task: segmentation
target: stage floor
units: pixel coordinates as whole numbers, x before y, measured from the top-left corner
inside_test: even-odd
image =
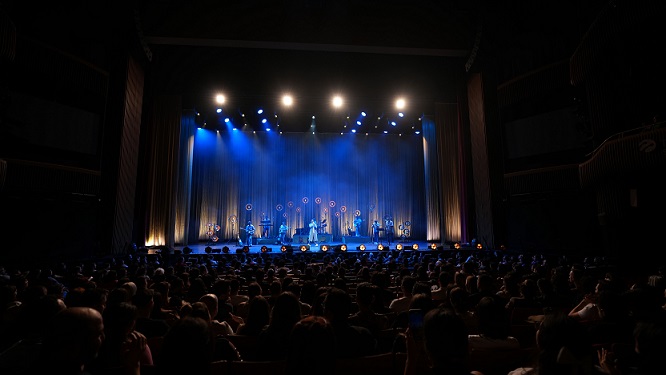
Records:
[[[382,251],[393,250],[398,250],[398,246],[402,246],[402,250],[414,250],[429,251],[442,249],[443,244],[439,242],[430,242],[423,240],[402,240],[389,244],[385,241],[381,241],[377,243],[373,243],[369,237],[360,237],[346,236],[336,241],[321,242],[316,245],[308,245],[307,241],[301,242],[293,242],[285,243],[285,246],[290,246],[292,251],[302,251],[300,246],[306,246],[306,251],[311,252],[325,252],[322,248],[328,247],[328,251],[334,250],[343,244],[347,246],[347,252],[372,251],[379,251],[380,244],[383,248]],[[243,251],[244,245],[240,245],[235,241],[219,241],[210,243],[204,242],[195,244],[181,245],[174,247],[174,252],[179,253],[186,253],[185,249],[188,248],[192,252],[186,251],[192,254],[221,253],[225,253],[225,247],[228,248],[228,253],[233,254]],[[277,239],[265,238],[259,238],[254,245],[248,247],[248,253],[260,253],[264,252],[277,253],[281,252],[281,245]],[[364,250],[360,250],[362,246],[366,246]],[[210,246],[209,253],[205,250]],[[431,248],[434,243],[435,249]]]

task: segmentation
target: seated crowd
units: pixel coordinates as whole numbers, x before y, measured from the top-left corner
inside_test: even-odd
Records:
[[[574,260],[563,256],[512,254],[504,252],[455,252],[390,251],[373,253],[231,254],[210,255],[134,254],[97,260],[72,261],[23,268],[9,265],[0,266],[0,374],[216,374],[221,362],[271,362],[278,374],[337,374],[339,365],[386,353],[404,353],[404,361],[395,360],[395,374],[607,374],[616,375],[665,373],[658,359],[666,352],[665,317],[666,310],[664,268],[637,270],[599,258]]]

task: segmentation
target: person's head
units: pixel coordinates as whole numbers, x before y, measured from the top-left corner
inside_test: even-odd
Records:
[[[401,281],[401,288],[404,296],[410,296],[412,295],[412,291],[417,280],[415,277],[411,276],[404,276]]]
[[[252,298],[248,303],[248,311],[247,318],[245,321],[246,324],[261,327],[268,325],[270,320],[270,312],[271,308],[267,300],[263,296],[259,295]]]
[[[211,293],[207,294],[203,295],[205,296],[200,297],[199,302],[203,303],[207,306],[211,319],[213,319],[217,316],[218,310],[218,299],[216,295]]]
[[[496,297],[487,296],[482,298],[477,304],[475,310],[475,315],[477,319],[479,331],[483,335],[493,339],[505,339],[509,336],[510,324],[508,313],[502,300]]]
[[[536,334],[536,339],[539,350],[539,355],[538,364],[539,374],[550,374],[573,373],[582,368],[591,366],[590,359],[592,352],[592,347],[586,330],[578,321],[561,311],[557,311],[545,315]]]
[[[174,323],[174,324],[164,337],[159,354],[155,361],[156,366],[159,374],[175,375],[190,374],[200,375],[209,373],[211,356],[210,343],[211,337],[209,324],[204,319],[192,316],[186,316]]]
[[[323,311],[326,318],[333,323],[341,322],[345,322],[349,316],[352,302],[350,295],[346,292],[340,289],[334,288],[330,288],[325,295],[323,303]]]
[[[314,374],[331,375],[335,373],[335,356],[331,355],[335,350],[336,341],[333,329],[329,322],[325,318],[318,316],[308,316],[297,322],[291,332],[288,339],[287,364],[286,374],[307,375]]]
[[[378,287],[371,283],[367,282],[363,282],[357,285],[356,294],[356,301],[360,308],[368,308],[372,304],[376,297],[378,292]]]
[[[426,353],[433,367],[438,368],[454,368],[458,369],[467,367],[468,347],[468,333],[464,321],[452,309],[444,307],[438,307],[426,313],[424,319],[424,336]]]
[[[46,331],[42,343],[42,352],[41,364],[54,369],[64,370],[69,369],[73,371],[84,366],[97,357],[100,348],[105,338],[103,317],[97,310],[87,307],[71,307],[61,311],[54,316],[49,327]]]
[[[297,297],[290,292],[282,292],[276,299],[272,309],[270,321],[269,325],[274,329],[285,330],[291,330],[296,323],[301,319],[301,308]]]

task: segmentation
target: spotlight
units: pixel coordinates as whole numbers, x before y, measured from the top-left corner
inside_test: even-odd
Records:
[[[435,243],[431,243],[430,245],[430,249],[433,250],[437,250],[437,245]]]
[[[347,250],[347,246],[346,244],[342,244],[337,247],[337,251],[342,252],[346,252]]]
[[[225,246],[222,248],[222,252],[226,254],[228,254],[230,250],[228,246]]]
[[[249,246],[245,245],[247,246],[243,246],[242,251],[245,253],[249,253]]]
[[[283,245],[281,247],[281,252],[283,252],[283,253],[287,251],[287,246]]]
[[[262,253],[271,252],[272,252],[272,249],[267,247],[265,244],[264,246],[262,246],[260,250],[261,250]]]
[[[396,245],[396,250],[401,251],[404,249],[403,245],[399,243],[399,244]]]
[[[418,250],[419,247],[418,244],[417,245],[416,243],[412,245],[412,249],[414,250]]]
[[[477,243],[476,248],[480,250],[483,249],[483,245],[481,243]]]
[[[210,254],[212,252],[212,248],[209,246],[208,245],[205,249],[205,253]]]
[[[192,253],[192,249],[187,246],[183,248],[183,253],[186,254],[190,254]]]
[[[383,245],[381,244],[380,243],[377,247],[378,252],[379,251],[383,251],[385,249]]]
[[[459,249],[461,248],[461,244],[458,242],[457,241],[454,245],[454,249],[458,250]]]
[[[361,245],[357,247],[357,250],[361,251],[365,251],[366,249],[366,245],[362,244]]]
[[[299,248],[301,252],[305,252],[309,250],[309,245],[302,244]]]
[[[329,246],[327,245],[322,245],[320,249],[323,252],[327,252],[329,250]]]

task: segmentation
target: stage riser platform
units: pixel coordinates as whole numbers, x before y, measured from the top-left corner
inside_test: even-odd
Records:
[[[302,244],[307,244],[308,242],[308,235],[294,235],[291,242],[293,245]],[[332,235],[330,234],[318,234],[318,243],[327,243],[332,242]]]
[[[368,236],[343,236],[342,241],[344,243],[349,244],[353,243],[362,244],[367,244],[371,243],[371,238]]]

